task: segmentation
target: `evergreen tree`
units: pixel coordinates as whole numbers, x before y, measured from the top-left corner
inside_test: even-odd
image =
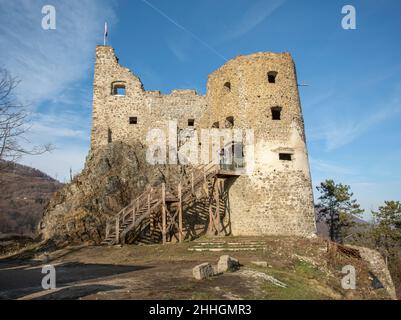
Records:
[[[328,224],[330,239],[337,242],[343,242],[348,230],[356,224],[355,218],[360,216],[364,212],[360,207],[356,199],[352,199],[354,194],[350,190],[350,186],[339,183],[337,184],[332,180],[326,180],[319,185],[317,189],[320,193],[319,202],[317,205],[317,217],[319,221],[324,221]]]

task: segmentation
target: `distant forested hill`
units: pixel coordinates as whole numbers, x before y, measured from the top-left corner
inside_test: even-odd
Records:
[[[64,185],[39,170],[26,166],[4,161],[0,161],[0,233],[15,234],[34,235],[45,205],[52,194]]]

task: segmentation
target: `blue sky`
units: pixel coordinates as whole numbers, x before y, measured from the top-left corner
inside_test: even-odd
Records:
[[[50,154],[24,158],[21,162],[36,167],[61,180],[68,178],[70,166],[75,173],[81,170],[88,151],[91,120],[92,83],[95,45],[103,43],[103,21],[109,22],[109,42],[115,49],[122,63],[140,77],[146,90],[160,90],[167,93],[176,88],[193,88],[204,95],[207,75],[235,56],[259,51],[290,52],[296,61],[299,83],[310,85],[300,88],[314,186],[328,177],[351,185],[356,197],[366,210],[374,209],[386,199],[401,199],[401,43],[399,37],[401,29],[401,2],[397,0],[330,1],[312,0],[137,0],[106,1],[96,0],[42,1],[20,0],[12,1],[0,0],[0,64],[22,80],[17,92],[20,99],[29,105],[33,118],[31,131],[28,137],[31,143],[52,143],[58,148]],[[57,15],[57,29],[45,31],[41,28],[42,6],[48,4],[55,5]],[[345,30],[341,28],[342,7],[348,3],[356,7],[357,30]]]

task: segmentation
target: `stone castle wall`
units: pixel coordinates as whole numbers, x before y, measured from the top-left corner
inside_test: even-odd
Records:
[[[316,232],[312,190],[302,113],[298,91],[295,67],[290,54],[259,53],[235,58],[211,74],[208,79],[206,96],[197,95],[194,90],[177,90],[168,95],[164,95],[159,92],[145,90],[140,80],[127,69],[119,65],[113,49],[107,46],[98,46],[96,52],[93,110],[92,149],[112,141],[120,140],[129,143],[134,140],[138,140],[145,144],[146,134],[150,128],[167,128],[166,120],[178,120],[178,128],[187,128],[189,119],[195,119],[194,130],[212,127],[242,129],[252,129],[254,133],[254,151],[255,165],[253,173],[235,179],[229,188],[231,227],[232,235],[258,235],[265,234],[310,236]],[[112,95],[114,84],[125,86],[125,96]],[[273,120],[272,108],[280,111],[280,120]],[[291,160],[280,160],[279,153],[290,155]],[[137,117],[137,124],[129,124],[129,117]]]
[[[195,119],[195,128],[199,127],[199,121],[206,109],[206,100],[204,96],[199,95],[193,90],[174,90],[168,95],[164,95],[157,91],[145,91],[141,82],[130,70],[119,65],[113,49],[107,46],[98,46],[96,52],[93,104],[93,121],[91,141],[92,148],[107,144],[109,140],[129,142],[133,140],[145,141],[149,128],[156,128],[167,129],[167,120],[177,120],[179,129],[188,127],[188,119]],[[125,85],[125,95],[121,96],[112,94],[113,85]],[[129,124],[129,117],[137,117],[137,124]]]

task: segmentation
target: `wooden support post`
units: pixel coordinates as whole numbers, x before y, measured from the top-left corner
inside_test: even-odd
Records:
[[[165,183],[162,183],[162,238],[163,244],[166,244],[166,196],[165,187]]]
[[[213,235],[214,231],[214,218],[212,204],[213,206],[213,188],[212,188],[210,196],[208,194],[209,206],[209,222],[208,231],[209,235]]]
[[[151,237],[153,234],[153,223],[151,215],[151,202],[152,188],[150,188],[149,191],[147,199],[147,215],[150,222],[150,231]]]
[[[182,203],[182,190],[181,183],[179,183],[178,186],[178,190],[179,206],[178,210],[179,210],[178,216],[179,220],[179,242],[182,243],[183,241],[183,220],[182,222],[183,217],[182,214],[183,216],[182,208],[183,210]]]
[[[216,212],[215,216],[216,218],[215,222],[216,222],[215,226],[217,234],[221,233],[220,232],[220,223],[221,225],[220,216],[220,183],[219,178],[216,182],[215,194],[216,208]]]
[[[147,214],[149,221],[150,236],[152,237],[153,235],[154,230],[153,229],[153,221],[151,215],[151,192],[149,192],[147,198]]]
[[[136,209],[134,205],[132,208],[132,225],[135,225],[136,215]]]
[[[117,216],[115,226],[115,238],[116,244],[118,244],[120,239],[119,240],[120,236],[120,225],[119,216]]]
[[[194,173],[192,169],[191,176],[191,188],[192,194],[195,194],[194,185]]]
[[[150,218],[151,203],[151,195],[149,192],[147,199],[147,213]]]
[[[110,231],[110,223],[108,220],[106,223],[106,233],[105,238],[108,238]]]

